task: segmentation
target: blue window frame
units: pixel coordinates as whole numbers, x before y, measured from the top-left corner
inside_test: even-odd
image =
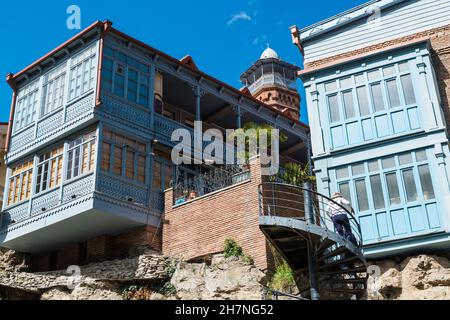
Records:
[[[355,164],[334,169],[334,178],[336,182],[336,190],[340,191],[345,197],[351,201],[356,212],[362,228],[363,238],[366,244],[371,242],[388,241],[433,229],[437,229],[441,227],[432,173],[432,169],[428,160],[426,150],[418,150],[413,152],[408,152]]]
[[[102,89],[115,95],[126,99],[134,103],[147,107],[149,106],[149,95],[150,67],[134,58],[127,55],[115,49],[105,46],[102,73]]]
[[[410,71],[409,61],[404,61],[365,71],[324,83],[318,86],[325,96],[324,104],[327,110],[331,144],[332,148],[337,148],[360,143],[420,129],[420,120],[413,79],[414,74]]]

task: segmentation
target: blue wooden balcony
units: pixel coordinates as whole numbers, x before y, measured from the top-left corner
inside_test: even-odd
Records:
[[[29,199],[6,208],[2,215],[0,234],[0,240],[3,246],[26,252],[40,251],[60,247],[66,243],[78,242],[102,234],[117,233],[138,226],[158,223],[164,207],[163,194],[155,191],[149,192],[147,188],[125,180],[102,173],[91,172],[72,180],[65,182],[61,186],[40,194],[34,195]]]

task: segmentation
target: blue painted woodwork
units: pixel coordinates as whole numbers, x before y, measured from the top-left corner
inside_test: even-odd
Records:
[[[442,115],[428,42],[419,43],[335,66],[303,76],[307,93],[313,150],[314,170],[317,176],[318,191],[328,196],[339,190],[349,199],[356,210],[368,256],[380,256],[408,251],[421,246],[431,246],[427,238],[439,233],[448,234],[450,230],[450,217],[447,210],[449,203],[449,150],[445,122]],[[423,242],[414,240],[423,237]]]

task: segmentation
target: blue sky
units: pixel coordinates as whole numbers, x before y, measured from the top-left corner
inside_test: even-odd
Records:
[[[301,56],[298,50],[291,42],[289,27],[294,24],[303,27],[341,12],[364,2],[363,0],[318,0],[314,1],[298,0],[213,0],[181,1],[177,0],[155,1],[106,1],[102,0],[60,1],[40,0],[42,1],[2,1],[0,5],[0,30],[3,42],[3,48],[0,52],[0,74],[3,78],[0,82],[0,121],[8,121],[12,91],[3,79],[10,72],[17,72],[78,32],[66,28],[66,10],[69,5],[76,4],[81,8],[82,29],[96,20],[110,19],[115,27],[177,58],[190,54],[194,59],[201,70],[236,87],[240,87],[239,78],[240,74],[259,58],[267,43],[285,60],[301,66]],[[302,120],[307,121],[304,100],[302,106]]]

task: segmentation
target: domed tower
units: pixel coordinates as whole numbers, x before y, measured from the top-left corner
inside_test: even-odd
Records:
[[[268,46],[264,51],[259,59],[246,71],[241,75],[240,80],[249,90],[252,96],[274,107],[292,118],[299,119],[300,115],[300,97],[297,90],[296,81],[296,72],[301,68],[286,62],[282,61],[276,52]]]

